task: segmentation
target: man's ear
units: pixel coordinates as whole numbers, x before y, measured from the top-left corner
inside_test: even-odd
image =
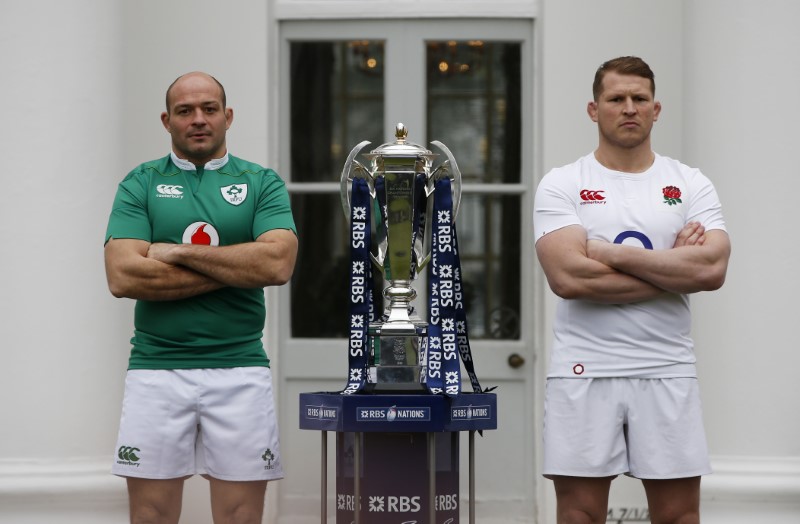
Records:
[[[167,131],[170,132],[169,115],[167,112],[162,112],[161,115],[161,120],[162,124]]]
[[[590,101],[587,105],[587,112],[593,122],[597,122],[597,117],[598,107],[597,102],[593,101]]]
[[[233,121],[233,109],[229,107],[226,107],[225,111],[226,123],[226,129],[227,131],[230,127]]]
[[[654,104],[654,115],[653,122],[657,121],[661,111],[662,107],[661,103],[657,100]]]

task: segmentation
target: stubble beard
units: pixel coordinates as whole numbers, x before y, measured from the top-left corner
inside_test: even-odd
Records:
[[[609,132],[601,128],[601,134],[606,143],[616,148],[628,150],[636,149],[645,143],[649,141],[651,130],[647,130],[640,133],[625,133],[627,132],[617,133]]]
[[[194,147],[189,144],[185,144],[181,145],[173,144],[173,147],[178,155],[183,157],[190,162],[196,165],[203,165],[207,162],[213,159],[215,151],[221,148],[222,142],[219,143],[199,144]]]

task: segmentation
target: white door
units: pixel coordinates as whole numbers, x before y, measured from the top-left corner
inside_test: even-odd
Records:
[[[298,397],[301,392],[338,391],[344,387],[347,371],[347,230],[339,199],[339,177],[348,152],[363,139],[372,142],[367,151],[393,139],[395,123],[403,122],[409,130],[409,140],[426,146],[434,139],[446,143],[460,166],[464,183],[462,204],[457,222],[467,302],[467,313],[477,373],[484,387],[498,386],[498,429],[476,438],[476,503],[478,522],[534,522],[536,483],[535,444],[538,440],[535,341],[540,340],[533,304],[533,255],[530,226],[533,182],[533,20],[465,19],[460,20],[304,21],[281,23],[280,50],[281,95],[279,137],[281,175],[287,180],[300,238],[299,258],[292,284],[281,290],[278,306],[281,312],[279,348],[272,348],[282,428],[282,452],[287,475],[278,487],[278,523],[319,522],[321,434],[298,429]],[[467,435],[461,435],[461,521],[467,522]],[[333,522],[335,486],[333,436],[329,436],[328,514]],[[424,314],[426,293],[422,290],[414,306]]]

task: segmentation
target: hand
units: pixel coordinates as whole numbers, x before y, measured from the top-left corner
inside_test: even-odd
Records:
[[[673,248],[685,246],[703,245],[706,239],[705,234],[705,229],[703,225],[695,221],[691,221],[686,224],[677,236]]]
[[[605,241],[594,239],[588,240],[586,245],[587,257],[600,262],[604,262],[603,254],[605,249],[612,245],[608,242]]]
[[[175,264],[174,251],[178,246],[177,244],[161,243],[154,243],[149,246],[147,257],[164,263]]]

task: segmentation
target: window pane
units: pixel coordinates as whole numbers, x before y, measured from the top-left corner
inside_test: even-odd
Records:
[[[519,43],[476,41],[427,42],[427,80],[428,138],[442,141],[453,152],[462,174],[463,182],[489,184],[521,183],[521,96],[520,91],[521,48]],[[465,284],[465,296],[471,338],[479,339],[519,339],[520,288],[521,196],[514,195],[469,194],[464,192],[457,222],[462,266]]]
[[[427,73],[428,139],[442,141],[454,154],[466,183],[519,183],[521,155],[520,142],[521,117],[520,72],[520,44],[482,41],[469,41],[427,42]]]
[[[291,60],[291,178],[293,183],[314,182],[338,182],[349,150],[363,140],[370,140],[375,148],[383,142],[383,95],[384,45],[382,41],[356,40],[358,41],[292,42],[290,50]],[[338,190],[327,193],[305,194],[301,191],[293,193],[292,204],[300,240],[299,255],[291,285],[292,303],[292,337],[347,337],[348,324],[347,311],[349,278],[347,270],[349,255],[347,247],[348,232]]]
[[[298,229],[299,251],[292,283],[292,337],[335,337],[346,336],[348,325],[347,311],[349,282],[347,272],[349,254],[345,219],[338,196],[334,194],[301,194],[292,196],[292,207]]]
[[[471,339],[520,339],[520,232],[521,216],[520,197],[516,195],[468,195],[464,194],[457,222],[459,247],[464,285],[464,297]]]
[[[376,146],[382,143],[384,46],[382,41],[359,40],[347,42],[291,42],[291,170],[293,182],[336,182],[350,149],[362,140],[369,140]]]
[[[292,196],[292,207],[298,229],[299,251],[291,287],[292,301],[291,327],[293,337],[308,338],[326,338],[347,337],[349,333],[349,263],[350,251],[348,243],[349,227],[342,209],[338,193],[318,194],[296,194]],[[385,284],[379,271],[373,267],[376,315],[381,315],[381,293]]]

